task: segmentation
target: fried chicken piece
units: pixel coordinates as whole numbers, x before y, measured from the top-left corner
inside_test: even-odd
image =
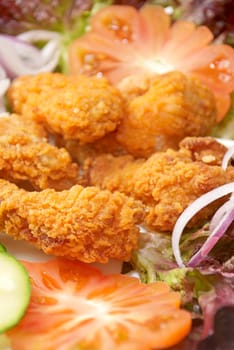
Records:
[[[34,189],[40,190],[47,188],[53,188],[58,190],[67,189],[78,182],[79,177],[77,164],[73,163],[69,154],[65,149],[60,149],[45,142],[28,142],[28,139],[9,137],[7,144],[0,136],[0,177],[19,184],[30,183]]]
[[[26,117],[22,118],[22,116],[16,114],[12,114],[10,115],[6,115],[1,117],[0,130],[0,137],[6,136],[6,137],[18,135],[20,140],[20,136],[25,136],[30,137],[32,141],[46,141],[48,136],[46,131],[44,127],[40,124],[31,120],[31,118]]]
[[[126,115],[119,127],[117,131],[117,139],[122,146],[130,153],[138,157],[147,157],[156,151],[166,150],[168,147],[177,149],[180,141],[187,136],[203,136],[208,135],[211,129],[215,125],[216,119],[216,108],[215,99],[211,91],[197,79],[179,72],[170,72],[147,80],[143,87],[137,87],[135,92],[133,88],[126,92],[126,87],[122,87],[127,102]],[[138,90],[140,96],[135,96]],[[148,83],[149,88],[144,92]]]
[[[143,210],[142,205],[118,192],[112,193],[108,191],[102,191],[96,187],[83,188],[82,186],[77,185],[68,190],[57,192],[53,189],[49,189],[38,192],[27,192],[4,180],[0,180],[0,228],[15,239],[24,239],[42,250],[47,254],[80,260],[87,263],[96,262],[106,263],[111,258],[126,261],[130,259],[132,250],[137,248],[139,230],[136,224],[142,222]]]
[[[187,149],[191,152],[192,160],[199,160],[205,163],[212,165],[221,165],[225,153],[226,153],[227,149],[225,146],[213,138],[211,137],[188,137],[186,138],[180,142],[180,148],[183,148]]]
[[[54,188],[58,190],[66,189],[77,183],[79,176],[79,169],[77,164],[73,163],[69,154],[64,148],[58,148],[49,144],[46,140],[46,133],[40,125],[16,115],[6,116],[1,118],[0,129],[0,177],[30,188],[29,183],[33,188],[38,190],[48,188]]]
[[[103,189],[107,189],[111,191],[120,191],[142,202],[147,208],[147,213],[145,219],[145,225],[153,229],[161,231],[172,231],[176,221],[183,210],[197,198],[203,194],[219,186],[234,180],[234,168],[230,166],[226,171],[212,162],[207,162],[207,157],[217,157],[219,164],[219,159],[221,155],[223,156],[225,148],[219,146],[215,140],[203,138],[199,138],[196,144],[196,138],[188,138],[181,143],[181,149],[177,151],[169,149],[165,152],[159,152],[154,154],[146,161],[142,159],[134,160],[131,156],[115,157],[111,155],[104,155],[92,160],[86,161],[85,172],[85,176],[89,185],[96,185]],[[218,203],[214,205],[210,205],[199,213],[190,223],[190,227],[200,224],[211,216]],[[191,151],[188,146],[189,144],[194,146]],[[205,151],[205,156],[198,156]],[[195,154],[198,159],[193,159]],[[220,154],[216,151],[220,148]]]
[[[107,152],[117,156],[122,155],[127,153],[116,140],[116,134],[117,133],[113,132],[106,135],[102,138],[92,143],[86,144],[81,144],[76,140],[65,140],[61,137],[57,136],[55,138],[55,143],[58,147],[62,147],[66,148],[74,161],[81,165],[84,163],[87,158],[91,157],[95,157],[99,155]]]
[[[83,144],[92,142],[115,130],[120,121],[123,116],[124,103],[119,91],[114,86],[110,85],[106,79],[102,78],[98,79],[93,77],[80,76],[76,77],[67,76],[57,73],[42,73],[37,75],[18,77],[12,84],[8,91],[8,99],[14,111],[27,116],[45,125],[50,132],[57,133],[67,139],[75,139]]]

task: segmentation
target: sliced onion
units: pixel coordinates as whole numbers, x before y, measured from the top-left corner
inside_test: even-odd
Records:
[[[224,156],[222,161],[222,165],[221,165],[224,170],[226,170],[229,162],[234,154],[234,146],[233,146],[229,148],[226,152]]]
[[[228,212],[234,207],[234,200],[233,193],[231,196],[230,200],[229,200],[220,207],[216,212],[212,218],[209,225],[209,230],[212,232],[219,224],[222,219],[227,213]]]
[[[172,234],[172,247],[175,259],[177,263],[180,267],[185,267],[181,255],[179,243],[184,229],[189,221],[202,209],[211,203],[220,198],[224,197],[224,196],[234,192],[234,182],[226,184],[210,191],[195,200],[192,204],[188,206],[180,216],[177,221],[174,227]]]
[[[4,114],[5,116],[6,112],[5,104],[4,99],[4,95],[8,88],[10,84],[10,80],[7,78],[6,77],[6,73],[2,67],[0,65],[0,117]]]
[[[232,209],[226,213],[221,220],[214,230],[211,233],[203,245],[198,251],[190,260],[188,263],[188,266],[193,267],[197,266],[209,253],[213,248],[219,240],[225,233],[232,223],[234,219],[234,204],[232,208]]]
[[[16,37],[19,38],[21,40],[32,43],[34,42],[43,41],[43,40],[48,41],[52,39],[56,39],[59,40],[60,38],[60,34],[56,32],[44,30],[32,30],[20,34]]]
[[[60,42],[60,37],[58,33],[43,31],[31,31],[29,32],[23,33],[16,37],[5,35],[0,35],[0,63],[6,71],[9,77],[13,78],[22,75],[35,74],[43,72],[53,71],[57,64],[59,59],[60,49],[59,50]],[[49,41],[41,50],[30,44],[39,40]]]

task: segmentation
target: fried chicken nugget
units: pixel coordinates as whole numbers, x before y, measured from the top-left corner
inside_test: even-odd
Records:
[[[182,142],[180,151],[169,149],[165,152],[159,152],[154,154],[146,161],[142,159],[134,160],[131,156],[115,157],[108,155],[99,156],[95,159],[86,162],[85,171],[87,184],[100,186],[100,188],[112,191],[120,191],[142,202],[146,206],[148,211],[145,218],[145,224],[150,228],[161,231],[171,231],[173,228],[177,219],[184,209],[197,198],[203,194],[219,186],[234,180],[234,168],[231,166],[225,171],[213,161],[216,156],[218,164],[220,156],[224,154],[226,148],[222,146],[217,146],[217,141],[204,138],[197,139],[197,152],[195,152],[196,138],[187,139]],[[212,205],[203,210],[191,221],[190,226],[198,225],[211,216],[216,207]],[[203,153],[205,148],[206,152],[204,157],[198,157],[201,149]],[[188,144],[193,145],[192,152],[189,148]],[[220,154],[216,153],[218,148],[220,148]],[[199,159],[194,159],[194,153]],[[212,162],[206,162],[210,158]]]
[[[116,132],[111,132],[100,139],[94,142],[87,144],[81,144],[76,140],[65,140],[61,137],[56,136],[55,140],[55,144],[59,147],[63,147],[67,149],[73,160],[77,162],[81,165],[84,163],[87,158],[91,157],[95,157],[99,155],[107,152],[112,154],[116,156],[122,155],[127,153],[124,148],[120,146],[116,139]]]
[[[75,139],[83,144],[92,142],[115,130],[123,116],[124,103],[119,91],[114,86],[110,85],[106,79],[82,76],[76,77],[67,76],[57,73],[43,73],[33,76],[25,76],[17,78],[12,84],[8,92],[8,99],[14,111],[27,116],[45,125],[50,132],[60,134],[66,139]]]
[[[0,177],[12,181],[29,188],[29,184],[35,189],[39,190],[47,188],[53,188],[60,190],[69,188],[78,182],[79,174],[79,169],[77,164],[73,163],[69,154],[64,148],[58,148],[48,143],[46,138],[46,134],[42,127],[34,122],[15,115],[0,118]]]
[[[25,117],[24,117],[22,121],[22,116],[16,114],[13,114],[9,115],[1,116],[0,121],[0,137],[2,137],[6,135],[7,137],[12,136],[18,135],[19,137],[24,136],[30,137],[33,141],[46,141],[48,136],[46,131],[44,127],[42,125],[31,120],[31,118]]]
[[[68,190],[59,192],[49,189],[39,192],[27,192],[4,180],[0,180],[0,228],[15,239],[23,239],[33,244],[48,254],[79,260],[90,263],[95,262],[107,263],[109,258],[126,261],[130,259],[132,250],[137,247],[139,230],[136,224],[141,222],[143,214],[143,209],[141,205],[132,199],[118,192],[112,193],[106,190],[102,191],[96,187],[83,188],[82,186],[77,185]]]
[[[138,157],[147,157],[156,151],[160,151],[165,150],[170,147],[177,149],[180,141],[187,136],[203,136],[208,135],[211,129],[215,125],[216,119],[216,108],[215,99],[211,91],[201,83],[198,79],[185,75],[180,72],[171,72],[147,80],[145,84],[135,90],[133,88],[126,92],[125,84],[122,88],[127,102],[126,115],[119,127],[117,131],[117,141],[130,153]],[[136,96],[137,91],[140,95]]]

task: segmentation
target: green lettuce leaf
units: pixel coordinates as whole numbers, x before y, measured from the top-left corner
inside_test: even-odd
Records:
[[[233,253],[234,249],[233,230],[233,225],[220,240],[212,250],[208,257],[203,261],[201,265],[194,269],[189,267],[183,268],[178,268],[174,258],[171,246],[171,235],[169,234],[154,232],[148,232],[141,235],[139,242],[139,249],[133,253],[131,262],[134,270],[136,270],[140,276],[141,281],[145,283],[151,283],[157,281],[165,281],[172,289],[181,293],[183,305],[192,310],[199,305],[199,299],[203,294],[213,290],[216,280],[216,276],[230,280],[234,280],[234,260]],[[201,228],[191,231],[187,231],[182,237],[180,246],[182,257],[185,263],[192,257],[205,241],[209,235],[209,223],[205,223]]]

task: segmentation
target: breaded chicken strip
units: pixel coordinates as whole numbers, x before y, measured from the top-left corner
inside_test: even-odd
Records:
[[[123,101],[119,91],[114,87],[110,85],[106,79],[102,78],[98,79],[84,76],[75,77],[67,76],[57,73],[42,73],[34,76],[25,76],[17,78],[12,84],[8,92],[8,99],[14,111],[27,116],[45,125],[50,132],[60,134],[66,139],[75,139],[82,143],[90,143],[102,137],[116,128],[123,116]]]
[[[147,157],[156,151],[166,150],[169,147],[177,149],[180,141],[187,136],[203,136],[208,135],[216,120],[216,108],[215,99],[211,91],[206,87],[197,79],[183,74],[179,72],[172,72],[149,79],[148,76],[144,85],[138,86],[134,89],[129,81],[129,92],[123,82],[121,88],[127,102],[126,115],[117,131],[117,139],[120,143],[127,151],[135,156],[142,157]]]
[[[112,193],[108,191],[102,191],[96,187],[83,188],[82,186],[77,185],[68,190],[59,192],[49,189],[39,192],[27,192],[4,180],[0,180],[0,228],[8,234],[16,239],[23,239],[33,244],[44,251],[45,253],[72,259],[76,259],[86,262],[98,262],[105,263],[111,258],[127,261],[131,256],[131,251],[137,247],[138,237],[139,231],[136,224],[141,222],[143,214],[142,206],[132,199],[118,192]]]
[[[115,157],[108,155],[99,156],[95,159],[86,162],[86,174],[87,184],[100,186],[100,188],[112,191],[120,191],[140,201],[146,206],[148,211],[145,220],[145,224],[153,229],[161,231],[171,231],[173,228],[177,219],[184,209],[197,198],[203,194],[219,186],[234,180],[234,168],[230,166],[225,172],[219,165],[221,156],[225,151],[225,147],[221,146],[214,140],[203,138],[187,138],[181,144],[181,149],[177,151],[169,149],[165,152],[159,152],[154,154],[146,161],[142,159],[134,160],[131,156]],[[198,225],[208,218],[213,213],[215,206],[209,206],[200,212],[189,225],[191,226]],[[205,151],[205,156],[198,157],[200,153]]]
[[[79,175],[78,170],[78,165],[72,162],[70,155],[64,148],[58,148],[48,143],[46,138],[46,134],[42,127],[34,122],[16,115],[15,115],[0,118],[0,177],[30,188],[31,187],[38,190],[48,188],[54,188],[58,190],[66,189],[77,183]]]

